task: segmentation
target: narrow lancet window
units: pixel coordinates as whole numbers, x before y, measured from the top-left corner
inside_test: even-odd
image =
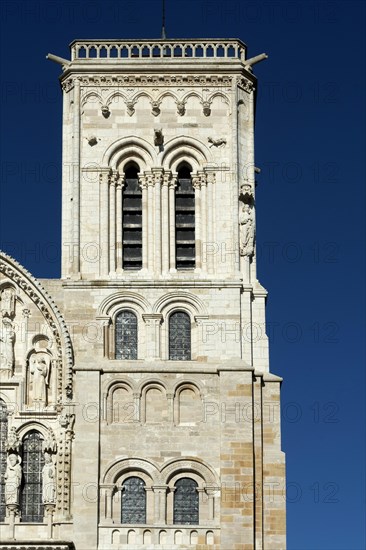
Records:
[[[178,169],[178,178],[175,193],[175,218],[176,258],[176,267],[178,270],[187,269],[191,269],[195,267],[195,193],[192,185],[191,172],[191,167],[187,164],[182,164]]]
[[[138,334],[137,332],[138,328],[136,315],[132,311],[123,310],[116,316],[115,329],[115,359],[137,359],[138,351]]]
[[[169,360],[191,360],[191,323],[189,315],[181,311],[171,313],[169,320]]]
[[[142,267],[142,193],[138,179],[138,173],[139,167],[135,164],[129,164],[125,171],[125,183],[123,188],[122,199],[123,231],[123,269],[130,270],[140,270]]]
[[[23,481],[21,501],[21,512],[22,522],[43,522],[42,483],[42,471],[44,464],[44,455],[42,447],[43,438],[40,433],[34,430],[26,434],[23,440],[23,454],[22,459],[23,477]]]
[[[174,518],[173,520],[174,524],[199,524],[199,496],[197,483],[192,478],[181,478],[175,483],[174,500]]]
[[[146,493],[144,481],[138,477],[129,477],[123,482],[122,487],[121,523],[126,524],[146,524]]]

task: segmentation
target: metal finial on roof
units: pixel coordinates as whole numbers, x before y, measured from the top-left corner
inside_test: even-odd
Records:
[[[165,0],[162,0],[162,28],[161,37],[164,41],[166,39],[165,22]]]

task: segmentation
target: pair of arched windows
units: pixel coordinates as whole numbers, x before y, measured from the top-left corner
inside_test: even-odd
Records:
[[[146,524],[146,492],[144,480],[136,476],[132,476],[124,480],[121,490],[122,491],[121,506],[121,524]],[[199,523],[199,499],[198,486],[195,480],[185,477],[176,481],[174,488],[173,521],[174,524],[189,524],[191,525]]]
[[[115,359],[138,359],[138,324],[136,314],[128,310],[124,310],[117,314],[115,322]],[[191,322],[190,317],[186,312],[180,311],[175,311],[169,317],[168,328],[169,334],[169,360],[191,360]]]
[[[44,515],[42,499],[42,470],[45,462],[43,448],[42,449],[43,438],[39,431],[33,430],[26,433],[22,441],[22,452],[21,456],[22,476],[20,491],[20,500],[21,518],[22,522],[43,522],[43,515]],[[6,446],[8,427],[8,413],[6,405],[4,401],[0,399],[0,496],[0,521],[4,521],[6,515],[5,492],[5,475],[7,467],[7,457]]]
[[[175,237],[176,269],[190,269],[195,267],[195,195],[191,175],[192,168],[186,163],[182,163],[178,168],[178,174],[175,192]],[[138,179],[139,167],[134,163],[129,163],[125,170],[125,183],[122,194],[123,238],[123,270],[140,270],[142,266],[142,193]],[[168,233],[169,227],[161,227],[164,234]]]

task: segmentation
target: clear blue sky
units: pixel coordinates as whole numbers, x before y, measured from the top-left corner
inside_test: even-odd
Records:
[[[365,4],[360,1],[305,1],[167,0],[167,37],[238,37],[248,45],[250,57],[266,51],[270,58],[254,68],[260,82],[256,130],[256,164],[262,169],[257,190],[257,230],[259,278],[269,292],[267,315],[271,345],[271,371],[284,377],[282,389],[283,425],[283,448],[287,454],[288,506],[288,550],[357,550],[365,548],[364,528],[365,512],[365,367],[364,354],[365,212],[364,136]],[[0,4],[1,26],[1,246],[38,277],[59,277],[61,169],[61,94],[58,82],[59,66],[45,60],[47,52],[69,57],[68,45],[74,38],[154,38],[160,35],[161,0],[31,1],[3,0]]]

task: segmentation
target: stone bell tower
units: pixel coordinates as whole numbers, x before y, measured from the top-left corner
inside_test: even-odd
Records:
[[[47,420],[64,409],[73,421],[69,430],[62,416],[51,452],[68,460],[54,459],[56,495],[65,495],[64,511],[55,496],[52,509],[43,520],[42,501],[38,515],[29,516],[34,524],[28,528],[16,514],[22,488],[15,497],[11,533],[22,538],[53,536],[80,550],[154,549],[261,550],[285,549],[285,465],[280,436],[280,378],[269,372],[268,341],[265,330],[266,291],[257,280],[255,234],[254,108],[257,83],[251,67],[266,56],[246,58],[246,47],[240,40],[196,39],[188,40],[75,40],[71,45],[71,60],[48,56],[62,66],[61,83],[63,94],[62,280],[41,282],[63,315],[69,338],[68,370],[49,343],[42,351],[47,361],[54,360],[49,385],[39,390]],[[4,379],[9,387],[12,372],[22,376],[9,345],[4,346]],[[23,419],[20,415],[16,429],[21,440]],[[25,352],[16,341],[16,354]]]

